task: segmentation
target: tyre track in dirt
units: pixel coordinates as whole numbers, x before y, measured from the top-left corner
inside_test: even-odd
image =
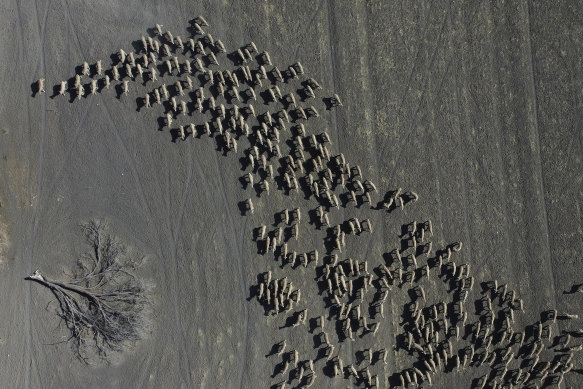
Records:
[[[201,182],[206,182],[204,173],[198,164],[196,164],[194,149],[197,146],[193,144],[187,147],[189,163],[187,163],[187,176],[183,191],[179,209],[177,213],[176,223],[173,228],[169,226],[170,233],[174,242],[173,245],[175,252],[173,260],[178,267],[178,260],[179,256],[178,251],[176,233],[179,237],[183,222],[184,223],[186,207],[190,198],[190,190],[193,173],[193,165],[195,167]],[[194,382],[192,375],[192,366],[190,360],[190,352],[184,347],[183,351],[188,361],[186,369],[188,376],[188,382]],[[182,344],[186,346],[188,340],[184,334],[187,334],[186,329],[183,323],[183,318],[181,314],[179,323],[180,323],[182,330]],[[186,252],[183,245],[182,254],[182,259],[184,266],[187,263]],[[177,292],[176,297],[178,301],[179,294]],[[180,272],[176,271],[176,278]],[[196,293],[202,293],[198,289]],[[171,213],[169,209],[169,216]]]
[[[469,154],[473,155],[475,167],[470,164],[466,164],[465,174],[462,181],[465,186],[467,184],[463,192],[467,194],[465,198],[469,205],[467,209],[474,209],[473,204],[476,200],[477,195],[475,190],[478,186],[477,181],[480,181],[484,187],[492,188],[498,186],[501,178],[495,177],[487,166],[484,166],[484,160],[479,156],[481,145],[479,140],[474,136],[467,135],[476,125],[476,116],[481,117],[485,115],[484,108],[472,89],[467,87],[462,81],[470,78],[468,66],[466,55],[462,55],[456,60],[458,74],[455,91],[458,103],[458,112],[462,113],[459,118],[460,122],[468,131],[461,133],[466,138],[464,142]],[[475,268],[480,269],[488,264],[490,257],[482,254],[474,256],[472,264]],[[484,252],[484,246],[479,243],[475,244],[471,240],[464,244],[464,248],[469,247],[471,252]],[[472,226],[468,232],[468,236],[484,234],[475,224],[467,222]],[[440,217],[441,223],[440,229],[444,229],[443,222],[443,217]],[[465,212],[466,219],[470,217],[471,212]],[[436,136],[432,136],[433,139],[431,143],[437,142]],[[437,191],[436,196],[440,196],[441,191]],[[458,23],[465,23],[461,19]],[[437,163],[435,169],[439,169]],[[433,134],[439,131],[432,131]],[[475,9],[472,15],[475,15]],[[479,113],[474,115],[475,111]]]
[[[135,161],[131,155],[124,141],[120,135],[120,130],[113,117],[110,109],[104,98],[100,96],[106,115],[117,141],[121,147],[124,156],[128,162],[127,166],[131,169],[131,175],[134,180],[134,185],[137,190],[138,196],[142,205],[142,208],[146,210],[150,225],[153,227],[157,225],[153,216],[152,210],[149,205],[145,194],[143,186],[138,174],[138,170]],[[152,361],[154,354],[149,353],[144,364],[149,368],[141,368],[140,381],[143,386],[147,380],[146,371],[151,371]],[[157,239],[159,250],[157,254],[158,258],[163,259],[163,254],[162,243],[160,239],[160,234],[153,234]]]
[[[45,152],[44,148],[46,140],[46,116],[47,94],[43,92],[40,107],[41,111],[40,134],[39,139],[38,162],[36,177],[33,177],[31,168],[29,175],[29,190],[36,189],[35,197],[41,198],[42,192],[44,173]],[[24,387],[29,389],[32,385],[32,374],[39,374],[36,359],[36,352],[41,352],[38,348],[34,348],[34,353],[32,344],[35,340],[36,336],[33,327],[31,311],[31,285],[25,288],[25,292],[27,319],[25,323],[26,332],[28,333],[27,342],[28,357],[29,361],[24,363],[26,367]],[[46,25],[49,9],[50,1],[46,4],[45,13],[41,23],[38,0],[34,2],[38,27],[39,51],[41,72],[42,78],[45,78],[46,72],[46,65],[44,45]],[[41,210],[37,207],[32,208],[28,228],[28,233],[27,242],[35,242],[34,238],[37,234],[40,215]],[[31,272],[35,253],[35,244],[27,244],[24,250],[24,255],[28,262],[27,274]],[[27,203],[33,198],[32,192],[29,192]],[[19,11],[20,25],[23,29],[21,16]],[[41,376],[36,377],[41,383]],[[33,181],[36,181],[36,185],[33,185]]]
[[[131,175],[134,180],[134,185],[137,190],[138,196],[142,205],[142,208],[146,210],[150,225],[154,229],[158,224],[155,219],[151,208],[148,203],[142,183],[139,176],[135,161],[131,155],[124,141],[120,135],[120,131],[112,115],[108,105],[102,97],[101,100],[107,117],[117,141],[119,144],[128,163],[127,165],[131,170]],[[146,373],[152,370],[152,360],[155,354],[150,353],[147,357],[145,367],[142,367],[139,381],[140,381],[143,387],[148,380],[148,374]],[[162,260],[165,259],[163,245],[160,232],[152,235],[155,236],[157,240],[158,250],[157,254],[158,258]]]
[[[233,206],[228,200],[226,196],[226,189],[223,172],[220,168],[219,155],[216,151],[214,154],[215,164],[217,168],[217,174],[221,187],[221,193],[224,203],[224,209],[226,209],[226,213],[229,220],[229,225],[231,229],[231,236],[236,237],[235,219],[233,215],[231,207]],[[237,250],[236,254],[237,258],[238,271],[241,284],[242,296],[246,296],[248,288],[245,276],[243,262],[245,257],[242,249],[243,239],[240,239],[241,244],[236,246]],[[245,304],[244,309],[244,333],[249,334],[249,308],[248,304]],[[247,335],[244,340],[244,344],[242,348],[242,354],[244,358],[247,355],[248,351],[248,346],[249,340]],[[242,387],[244,373],[244,369],[242,367],[239,378],[239,387]],[[244,233],[247,220],[245,220],[245,224],[242,230],[242,235]]]
[[[171,174],[170,165],[168,162],[168,156],[164,159],[165,165],[163,168],[167,174],[165,175],[166,181],[166,194],[165,198],[166,210],[166,225],[168,238],[167,241],[169,247],[166,251],[167,255],[162,254],[162,258],[167,258],[171,263],[170,269],[172,270],[169,281],[171,285],[172,295],[174,301],[173,310],[175,320],[178,325],[180,330],[178,335],[182,341],[180,343],[180,350],[187,363],[185,368],[181,369],[181,377],[184,381],[184,371],[186,371],[188,380],[183,383],[187,384],[192,381],[190,365],[190,356],[189,352],[186,348],[187,340],[185,330],[184,318],[181,312],[179,280],[179,269],[180,264],[178,260],[176,238],[172,226],[172,206]],[[182,362],[182,357],[179,362]]]
[[[188,145],[191,146],[187,148],[188,153],[188,157],[189,163],[185,164],[187,165],[186,181],[183,188],[182,193],[181,203],[173,230],[176,234],[180,231],[184,218],[184,213],[189,195],[190,191],[189,190],[191,183],[192,175],[193,171],[192,167],[194,163],[193,152],[194,145]],[[202,175],[201,178],[205,178]]]
[[[530,6],[526,1],[521,2],[524,9],[526,24],[526,37],[528,52],[528,88],[531,96],[533,107],[533,118],[532,128],[533,134],[536,139],[536,148],[533,152],[535,166],[534,167],[535,173],[540,182],[539,193],[539,202],[542,207],[541,211],[543,215],[546,224],[544,230],[544,241],[542,244],[544,248],[544,255],[547,259],[550,272],[550,277],[553,283],[552,288],[552,295],[554,307],[557,309],[560,307],[557,296],[559,289],[557,285],[561,283],[558,279],[559,273],[554,269],[562,267],[560,261],[552,256],[549,232],[551,228],[546,202],[545,180],[542,167],[541,146],[541,140],[538,115],[539,108],[538,104],[535,77],[535,70],[533,50],[531,21]],[[555,324],[560,333],[563,328],[560,321]]]
[[[171,177],[168,162],[166,160],[166,183],[163,185],[166,189],[165,201],[168,237],[169,250],[162,249],[164,245],[159,239],[159,254],[160,258],[164,258],[164,252],[170,253],[170,259],[174,264],[174,269],[171,277],[178,281],[178,274],[177,266],[179,266],[178,258],[177,233],[181,226],[189,196],[188,189],[192,181],[192,167],[195,158],[191,147],[189,151],[190,164],[188,164],[187,181],[180,201],[176,203],[177,207],[171,200],[175,197],[171,189]],[[184,319],[179,313],[178,308],[180,301],[176,300],[174,309],[177,321],[184,330],[180,331],[183,341],[180,345],[187,345],[187,339],[185,338],[184,323]],[[143,190],[135,172],[135,163],[127,151],[127,147],[123,144],[124,151],[130,160],[135,179],[138,184],[141,198],[143,203],[147,206]],[[116,128],[118,140],[121,141],[117,127],[114,123],[109,107],[107,111],[111,123]],[[189,359],[189,351],[183,348],[184,359],[189,367],[191,365]],[[202,178],[206,177],[197,163],[196,170]],[[189,376],[187,381],[192,382],[190,369],[182,369],[182,371],[186,370]],[[178,217],[174,218],[173,208],[178,208]],[[175,299],[178,299],[179,292],[175,289],[173,294]],[[152,215],[151,209],[148,206],[149,214]],[[156,225],[151,219],[151,224]],[[172,284],[177,284],[173,281]]]
[[[17,27],[19,39],[18,40],[18,61],[13,61],[13,66],[10,73],[4,73],[2,89],[8,90],[12,87],[9,82],[20,76],[20,73],[16,71],[22,68],[18,65],[24,63],[24,54],[25,50],[24,45],[24,32],[23,22],[21,14],[20,3],[18,0],[14,0],[17,18]],[[27,120],[23,127],[30,129],[31,118],[30,107],[30,100],[25,92],[23,99],[27,114],[26,116]],[[18,204],[19,200],[17,195],[10,185],[4,185],[2,189],[9,192],[8,193],[14,202]],[[2,168],[3,183],[9,183],[7,172]],[[22,84],[25,84],[31,80],[28,79],[22,79]],[[28,181],[31,182],[31,176],[29,171]],[[28,144],[30,145],[31,139],[29,132],[29,140]],[[2,135],[9,135],[8,130]],[[31,198],[30,192],[27,198]]]
[[[69,147],[65,152],[63,162],[58,170],[57,170],[52,179],[48,180],[46,194],[48,198],[54,193],[59,182],[58,181],[61,176],[64,172],[67,166],[78,143],[78,139],[83,129],[83,126],[89,112],[90,105],[86,105],[85,109],[79,118],[79,123],[77,126],[73,135],[72,141]]]
[[[449,14],[449,10],[443,17],[437,38],[433,40],[435,42],[435,46],[431,60],[426,69],[424,69],[424,76],[420,81],[419,88],[422,92],[417,99],[416,109],[414,110],[413,114],[409,120],[410,126],[406,131],[407,135],[404,142],[401,142],[397,148],[398,152],[397,156],[397,160],[399,159],[401,154],[408,142],[412,134],[413,127],[416,121],[414,120],[418,117],[421,107],[421,103],[425,95],[427,88],[428,78],[427,74],[434,68],[434,62],[438,52],[442,47],[442,41],[443,33],[447,24]],[[407,81],[406,91],[400,106],[401,108],[397,110],[396,117],[402,114],[402,107],[405,106],[404,102],[407,98],[408,93],[412,90],[410,86],[411,81]],[[381,142],[379,149],[380,153],[384,153],[386,150],[388,138]],[[414,70],[416,66],[415,64],[419,62],[419,55],[423,49],[419,48],[418,55],[413,65]],[[410,79],[416,72],[412,69]]]
[[[362,64],[363,68],[360,75],[366,84],[364,89],[367,101],[366,106],[376,109],[377,89],[374,85],[370,74],[371,66],[371,34],[369,30],[370,23],[367,9],[362,12],[363,23],[357,24],[357,31],[364,31],[364,37],[360,37],[359,40],[365,42],[365,51],[360,56],[366,58]],[[374,233],[369,236],[367,240],[364,258],[368,258],[373,246],[382,246],[378,249],[383,253],[391,249],[390,247],[383,247],[384,239],[387,235],[387,220],[392,216],[382,211],[380,212],[374,212],[370,218],[375,226]],[[374,175],[374,182],[381,183],[379,179],[381,166],[377,149],[377,142],[371,138],[374,131],[370,116],[366,116],[367,122],[367,140],[374,151],[374,158],[373,156],[375,174]],[[391,335],[387,337],[388,343],[386,349],[394,349],[394,344],[393,340],[395,332],[392,320],[385,320],[385,324],[388,328],[387,332]],[[391,307],[390,312],[394,311],[393,303],[391,299],[390,304]],[[386,377],[386,368],[382,370]],[[380,382],[387,382],[385,379]],[[372,171],[367,173],[372,175]],[[380,192],[376,194],[382,195]],[[388,184],[390,185],[390,179]],[[380,244],[375,243],[380,242]]]
[[[27,389],[31,387],[30,381],[32,352],[32,331],[31,302],[31,286],[24,286],[24,315],[23,330],[27,335],[25,341],[25,350],[22,356],[22,363],[25,367],[23,382],[23,387]],[[23,63],[24,51],[24,26],[19,1],[15,0],[15,4],[18,17],[18,26],[21,33],[20,50],[20,62]],[[24,102],[26,108],[27,116],[26,128],[29,128],[29,133],[28,146],[32,147],[31,115],[29,99],[25,97]],[[20,201],[25,200],[26,204],[32,197],[32,190],[31,185],[33,180],[32,169],[29,169],[28,176],[28,180],[27,193],[21,195],[26,195],[26,199],[20,199]],[[29,253],[30,249],[28,244],[23,244],[24,248],[18,248],[16,255],[19,255],[21,250],[24,251],[20,257],[25,257],[30,258]],[[31,259],[29,259],[27,264],[22,264],[24,272],[31,272]],[[23,225],[27,225],[25,218],[30,218],[30,215],[23,215],[20,221]],[[13,195],[14,200],[18,203],[17,197]],[[29,150],[30,160],[33,153]]]
[[[336,35],[336,30],[334,10],[332,9],[331,0],[326,0],[326,7],[327,28],[326,35],[330,49],[329,61],[328,65],[330,66],[331,74],[330,81],[331,79],[331,91],[337,92],[337,81],[336,79],[338,72],[336,68],[336,64],[338,60],[336,42],[333,41],[332,37]],[[341,152],[342,148],[342,144],[340,140],[340,130],[338,124],[338,113],[335,109],[330,116],[334,130],[335,142],[337,146],[337,152]],[[343,206],[340,211],[341,213],[342,220],[346,220],[346,210]],[[350,354],[353,354],[352,342],[348,342],[346,346],[348,349]]]
[[[180,356],[179,361],[185,360],[187,366],[180,370],[187,373],[188,377],[180,376],[186,386],[192,381],[190,352],[186,347],[189,343],[186,333],[184,321],[185,319],[181,313],[180,307],[181,307],[179,296],[179,272],[178,250],[176,241],[175,230],[172,223],[173,217],[172,208],[171,171],[166,157],[162,170],[166,172],[165,176],[165,183],[159,183],[159,187],[165,187],[164,203],[166,208],[166,222],[165,233],[161,230],[154,234],[157,238],[158,250],[157,257],[166,262],[170,261],[173,265],[169,267],[172,270],[170,274],[166,274],[166,285],[171,285],[172,294],[174,301],[172,308],[174,315],[174,319],[180,328],[177,334],[181,340],[175,345],[180,348]],[[113,118],[108,107],[107,112],[117,138],[123,150],[127,160],[128,160],[139,196],[144,208],[147,209],[151,226],[157,226],[162,224],[156,222],[151,208],[146,199],[144,189],[138,174],[136,163],[129,152],[125,143],[120,135],[120,131]],[[144,386],[149,380],[149,373],[153,368],[152,359],[154,356],[150,354],[148,361],[148,368],[143,367],[140,381]],[[184,200],[179,213],[183,214],[186,203]],[[163,235],[167,237],[166,244],[162,241]],[[180,228],[180,223],[177,223],[176,229]],[[190,177],[193,174],[188,173]]]
[[[371,35],[368,10],[356,5],[349,12],[355,17],[354,39],[361,43],[358,49],[360,61],[356,62],[355,72],[357,77],[362,80],[362,86],[359,91],[358,102],[363,102],[362,106],[369,107],[375,110],[377,98],[377,88],[370,75],[371,68],[371,54],[374,50],[371,46]],[[360,210],[366,211],[366,218],[370,219],[374,226],[373,233],[368,235],[365,240],[361,234],[359,238],[365,241],[364,245],[365,249],[361,260],[375,259],[372,264],[382,262],[382,253],[389,251],[393,247],[387,247],[386,242],[392,239],[385,240],[387,224],[393,219],[392,215],[382,211],[370,212],[374,204],[363,203],[355,209],[361,219],[365,217],[365,213]],[[373,139],[374,125],[371,115],[365,110],[363,118],[364,122],[363,127],[364,131],[357,135],[363,138],[364,143],[374,151],[372,156],[364,154],[363,163],[368,163],[365,175],[374,182],[379,183],[379,170],[381,166],[377,150],[377,142]],[[395,332],[391,320],[384,320],[383,325],[387,328],[386,333],[390,334],[382,344],[388,350],[393,348],[392,336]],[[335,36],[346,34],[343,30],[340,34],[335,27]],[[386,369],[382,369],[381,371],[386,374]],[[352,343],[349,351],[352,353]],[[328,388],[333,383],[329,381]],[[382,192],[375,195],[382,196]],[[381,378],[381,382],[387,381]],[[341,22],[339,27],[343,27]]]
[[[75,41],[74,41],[77,47],[78,51],[81,56],[81,58],[85,58],[84,51],[82,48],[81,44],[81,40],[80,40],[71,16],[70,8],[68,0],[61,0],[61,3],[64,4],[63,8],[67,18],[69,25],[71,28]]]
[[[302,45],[306,41],[306,37],[310,31],[304,26],[312,27],[310,26],[315,26],[314,21],[319,15],[323,8],[324,4],[328,5],[328,0],[321,0],[318,4],[317,8],[314,11],[308,23],[300,25],[303,28],[299,28],[295,31],[295,35],[298,36],[296,47],[293,52],[293,58],[297,58],[298,52]]]
[[[507,182],[503,174],[502,168],[504,164],[504,153],[499,144],[493,145],[491,149],[487,151],[480,149],[484,146],[484,141],[479,137],[471,134],[471,128],[475,131],[476,127],[480,127],[483,124],[471,116],[472,110],[474,109],[491,111],[495,121],[493,128],[497,129],[501,127],[500,118],[500,108],[495,102],[498,91],[493,88],[487,91],[490,95],[479,100],[480,96],[476,96],[475,105],[471,106],[466,96],[472,95],[471,89],[462,84],[457,89],[464,88],[458,96],[462,96],[465,103],[461,111],[467,112],[466,125],[469,131],[463,131],[459,134],[463,137],[462,145],[471,150],[467,152],[469,160],[475,159],[480,168],[472,171],[462,167],[465,174],[460,182],[468,181],[471,194],[464,190],[467,195],[462,197],[472,203],[472,197],[489,200],[491,195],[476,184],[480,181],[484,181],[486,177],[492,177],[492,186],[499,186],[503,183]],[[475,256],[473,266],[480,270],[489,266],[496,266],[491,257],[489,252],[492,248],[488,242],[475,242],[475,252],[482,253]],[[511,246],[508,241],[509,232],[507,228],[508,224],[508,210],[487,216],[480,213],[480,218],[491,218],[499,225],[495,228],[505,228],[503,236],[507,239],[499,246],[507,249]],[[485,66],[487,70],[487,76],[494,77],[496,65],[494,59],[489,57]],[[460,66],[461,79],[463,80],[471,70],[462,57]],[[485,161],[478,153],[489,153],[491,166],[486,167],[482,165]],[[484,50],[493,50],[494,43],[491,38],[484,41]],[[478,223],[474,223],[475,233],[484,234],[483,227]],[[485,27],[480,26],[475,29],[486,28],[488,38],[495,35],[489,26]],[[492,18],[491,9],[487,9],[490,14],[486,19]],[[467,214],[471,214],[475,216],[475,212],[463,212]],[[472,31],[463,31],[469,35]],[[442,219],[442,228],[446,228]],[[495,135],[500,137],[500,131]],[[469,229],[466,233],[471,236]],[[465,22],[461,19],[460,24]],[[445,172],[439,175],[444,176]],[[462,123],[465,119],[460,119]],[[480,275],[477,271],[476,276]]]
[[[158,225],[155,221],[152,210],[147,200],[142,182],[138,173],[136,162],[130,153],[125,142],[120,135],[120,129],[113,117],[109,106],[103,96],[99,93],[99,97],[106,113],[109,122],[114,131],[113,131],[126,159],[131,170],[131,174],[143,209],[146,210],[150,226],[154,227]],[[63,0],[63,2],[69,24],[73,33],[74,39],[78,52],[83,59],[85,57],[81,46],[81,42],[76,31],[71,15],[69,4],[67,0]],[[149,376],[148,372],[152,371],[153,361],[154,355],[150,353],[145,360],[143,360],[142,366],[149,366],[147,367],[142,367],[139,380],[143,387],[148,380]],[[163,253],[163,245],[160,239],[161,234],[155,232],[152,236],[156,237],[159,249],[157,254],[158,258],[164,258]]]
[[[249,242],[246,238],[248,225],[252,217],[244,217],[241,227],[240,235],[237,240],[236,216],[233,212],[232,208],[237,206],[236,201],[229,203],[227,197],[226,189],[232,189],[227,193],[234,193],[239,186],[239,181],[233,182],[229,187],[224,172],[220,167],[219,152],[214,151],[215,158],[215,164],[217,167],[219,182],[224,203],[223,207],[226,211],[235,245],[236,250],[237,270],[241,285],[241,296],[247,296],[249,292],[248,280],[247,276],[245,262],[247,259],[245,248],[245,244]],[[250,309],[249,304],[243,303],[244,316],[243,331],[244,337],[243,344],[240,348],[242,364],[238,367],[240,371],[232,381],[238,383],[239,388],[248,387],[244,383],[246,378],[244,373],[248,372],[252,362],[252,356],[249,355],[250,343],[250,333],[252,329],[249,323],[250,318]],[[237,36],[246,36],[245,25],[241,23],[230,24],[222,18],[218,18],[217,25],[213,24],[213,29],[216,28],[217,33],[221,32],[225,39],[227,38],[227,31],[231,29],[231,33]],[[227,65],[221,68],[235,68],[233,60],[224,58]],[[273,106],[273,112],[277,111],[284,106],[278,99]],[[235,47],[231,48],[227,48],[227,52],[233,51]],[[267,109],[270,104],[266,103],[264,108]],[[234,164],[239,162],[233,160]]]
[[[397,148],[397,154],[395,158],[396,162],[394,167],[389,172],[387,177],[389,183],[393,181],[396,172],[399,167],[398,163],[405,147],[410,141],[412,135],[416,135],[416,125],[424,102],[426,102],[428,89],[428,85],[430,78],[427,76],[424,80],[423,92],[419,98],[415,112],[410,118],[406,136],[403,142],[401,142]],[[431,58],[429,69],[433,69],[437,54],[439,50],[439,46],[437,45]],[[444,81],[453,59],[452,57],[445,69],[445,73],[441,75],[438,73],[435,77],[441,77],[442,85]],[[379,153],[384,154],[388,145],[386,145],[388,138],[381,143],[380,152],[377,150],[377,156]],[[443,219],[440,211],[440,222],[438,230],[443,232],[444,230]],[[436,172],[439,171],[438,164],[434,159],[430,160]],[[442,32],[447,18],[447,17],[447,14],[442,26]],[[430,155],[430,159],[433,158],[433,153],[427,153]],[[438,199],[438,204],[442,204],[441,200]],[[437,192],[437,196],[439,196],[439,189]],[[439,187],[439,182],[437,181],[438,189]],[[421,48],[418,53],[421,54]],[[442,89],[441,85],[439,89]]]
[[[410,87],[412,83],[414,75],[419,73],[419,68],[421,60],[421,56],[424,48],[423,46],[419,46],[415,55],[408,78],[404,85],[404,89],[400,103],[398,107],[396,112],[396,116],[399,116],[402,112],[404,108],[405,102],[407,96],[411,91]],[[423,28],[424,32],[421,34],[424,38],[428,35],[430,28],[430,21],[428,20]],[[431,2],[428,13],[432,14],[434,10],[434,7],[437,2]]]
[[[181,285],[179,272],[180,263],[178,259],[178,254],[176,238],[172,225],[173,214],[172,213],[172,201],[171,171],[167,156],[165,160],[164,170],[166,171],[166,194],[165,199],[167,220],[166,221],[169,248],[167,252],[169,256],[168,260],[173,264],[170,267],[172,271],[170,283],[174,301],[173,308],[175,320],[180,327],[179,336],[181,340],[180,344],[183,357],[186,361],[186,366],[181,371],[181,377],[186,385],[190,382],[192,382],[190,356],[189,350],[185,349],[188,342],[186,335],[185,319],[181,313],[180,288],[177,286]],[[187,374],[186,380],[183,375],[185,370]]]
[[[147,201],[141,180],[140,180],[136,163],[129,151],[126,144],[120,135],[120,130],[112,116],[110,109],[104,98],[100,98],[102,103],[108,120],[114,131],[113,132],[121,148],[131,170],[132,177],[134,180],[134,184],[138,192],[138,195],[143,207],[147,212],[148,218],[152,226],[155,226],[155,220],[151,209]],[[161,248],[158,254],[162,253]]]

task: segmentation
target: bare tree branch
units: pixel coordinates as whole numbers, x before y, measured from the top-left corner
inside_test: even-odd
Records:
[[[99,356],[106,358],[109,351],[120,351],[126,342],[140,340],[148,326],[148,315],[151,304],[148,286],[129,271],[141,266],[141,261],[127,254],[127,247],[108,233],[106,223],[99,221],[91,221],[82,226],[88,243],[92,248],[91,252],[81,256],[74,274],[74,279],[66,281],[54,280],[37,271],[26,278],[45,286],[51,290],[59,302],[58,314],[63,320],[70,331],[74,349],[82,360],[87,361],[86,354],[89,348],[94,348]]]

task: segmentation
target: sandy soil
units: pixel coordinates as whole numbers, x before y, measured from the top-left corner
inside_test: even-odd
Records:
[[[459,240],[464,245],[455,262],[469,264],[476,281],[468,306],[479,296],[480,282],[497,279],[524,300],[525,313],[517,312],[513,326],[517,332],[538,321],[542,310],[580,313],[581,295],[564,293],[581,281],[579,257],[582,247],[582,138],[580,126],[582,72],[579,9],[521,2],[517,4],[359,1],[313,3],[309,1],[165,2],[165,6],[146,1],[24,1],[2,4],[1,84],[0,125],[0,223],[7,232],[8,242],[0,274],[0,386],[9,388],[100,387],[246,388],[271,387],[289,375],[272,377],[282,357],[268,356],[274,344],[286,338],[289,349],[298,350],[301,361],[318,357],[317,331],[310,333],[307,326],[281,328],[289,315],[268,315],[252,294],[260,274],[270,269],[276,278],[287,276],[303,294],[295,312],[307,307],[309,320],[326,314],[335,351],[349,365],[363,349],[387,349],[387,364],[375,363],[370,369],[384,387],[395,382],[393,374],[412,366],[416,358],[396,346],[404,304],[411,300],[407,287],[393,287],[384,306],[385,318],[377,334],[345,341],[334,328],[336,315],[314,279],[322,274],[314,265],[280,268],[281,260],[258,254],[253,230],[263,224],[274,230],[274,213],[301,206],[303,215],[299,240],[288,243],[299,253],[324,248],[325,229],[316,229],[307,215],[318,203],[300,193],[285,194],[274,184],[270,196],[243,188],[241,158],[248,145],[241,137],[238,154],[218,152],[215,139],[205,135],[176,140],[163,124],[161,106],[136,108],[153,83],[130,82],[129,95],[117,98],[114,88],[70,103],[70,95],[52,97],[53,86],[74,76],[77,66],[101,59],[108,70],[117,50],[139,51],[140,37],[149,33],[156,23],[185,39],[189,20],[202,13],[214,38],[223,41],[229,53],[253,40],[282,70],[298,60],[323,87],[315,101],[322,116],[305,123],[311,133],[329,132],[333,156],[340,152],[379,188],[380,195],[399,187],[419,193],[419,201],[389,213],[351,205],[329,212],[333,226],[352,217],[370,218],[375,232],[346,237],[348,248],[338,255],[368,261],[369,270],[387,262],[384,255],[400,245],[401,225],[414,221],[433,220],[433,251]],[[107,365],[82,365],[71,352],[67,333],[55,314],[55,299],[46,289],[23,278],[38,268],[60,278],[85,249],[78,224],[95,217],[108,219],[115,233],[149,257],[145,277],[155,281],[154,328],[149,336]],[[472,380],[490,371],[482,367],[434,375],[434,387],[471,387]],[[315,362],[315,388],[355,387],[354,377],[331,378],[324,358]],[[424,280],[429,305],[452,297],[445,283],[435,276]],[[554,334],[580,327],[580,322],[558,321],[551,326]],[[327,110],[322,98],[340,94],[343,106]],[[252,197],[255,214],[243,216],[238,203]],[[48,92],[33,97],[33,82],[45,77]],[[579,372],[567,373],[563,386],[578,386]],[[281,85],[284,93],[301,88],[298,79]],[[219,68],[237,68],[223,55]],[[160,75],[160,82],[175,83],[175,76]],[[573,359],[576,371],[582,362],[579,355]],[[194,114],[182,122],[201,120]],[[259,99],[261,110],[271,109]]]

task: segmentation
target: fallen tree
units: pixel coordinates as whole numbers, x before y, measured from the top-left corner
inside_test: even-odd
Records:
[[[106,358],[109,351],[120,351],[125,343],[141,339],[148,327],[149,308],[151,304],[148,286],[132,273],[143,263],[142,259],[129,255],[127,247],[115,237],[107,233],[106,222],[92,221],[82,226],[92,251],[80,257],[72,280],[62,281],[51,279],[38,270],[26,278],[49,288],[58,300],[57,314],[61,317],[71,333],[71,341],[76,352],[82,360],[87,361],[88,352],[90,348],[95,350],[100,357]]]

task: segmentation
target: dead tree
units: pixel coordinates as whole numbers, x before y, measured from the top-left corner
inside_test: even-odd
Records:
[[[71,280],[62,281],[49,278],[38,270],[25,279],[38,282],[51,290],[57,299],[58,304],[57,313],[70,331],[72,346],[79,358],[87,363],[92,350],[101,358],[107,359],[110,351],[120,351],[127,342],[136,341],[142,338],[148,328],[149,309],[151,305],[149,294],[149,287],[132,273],[142,264],[142,259],[133,257],[128,251],[127,247],[116,238],[107,232],[106,223],[98,221],[92,221],[82,226],[91,251],[80,258]]]

